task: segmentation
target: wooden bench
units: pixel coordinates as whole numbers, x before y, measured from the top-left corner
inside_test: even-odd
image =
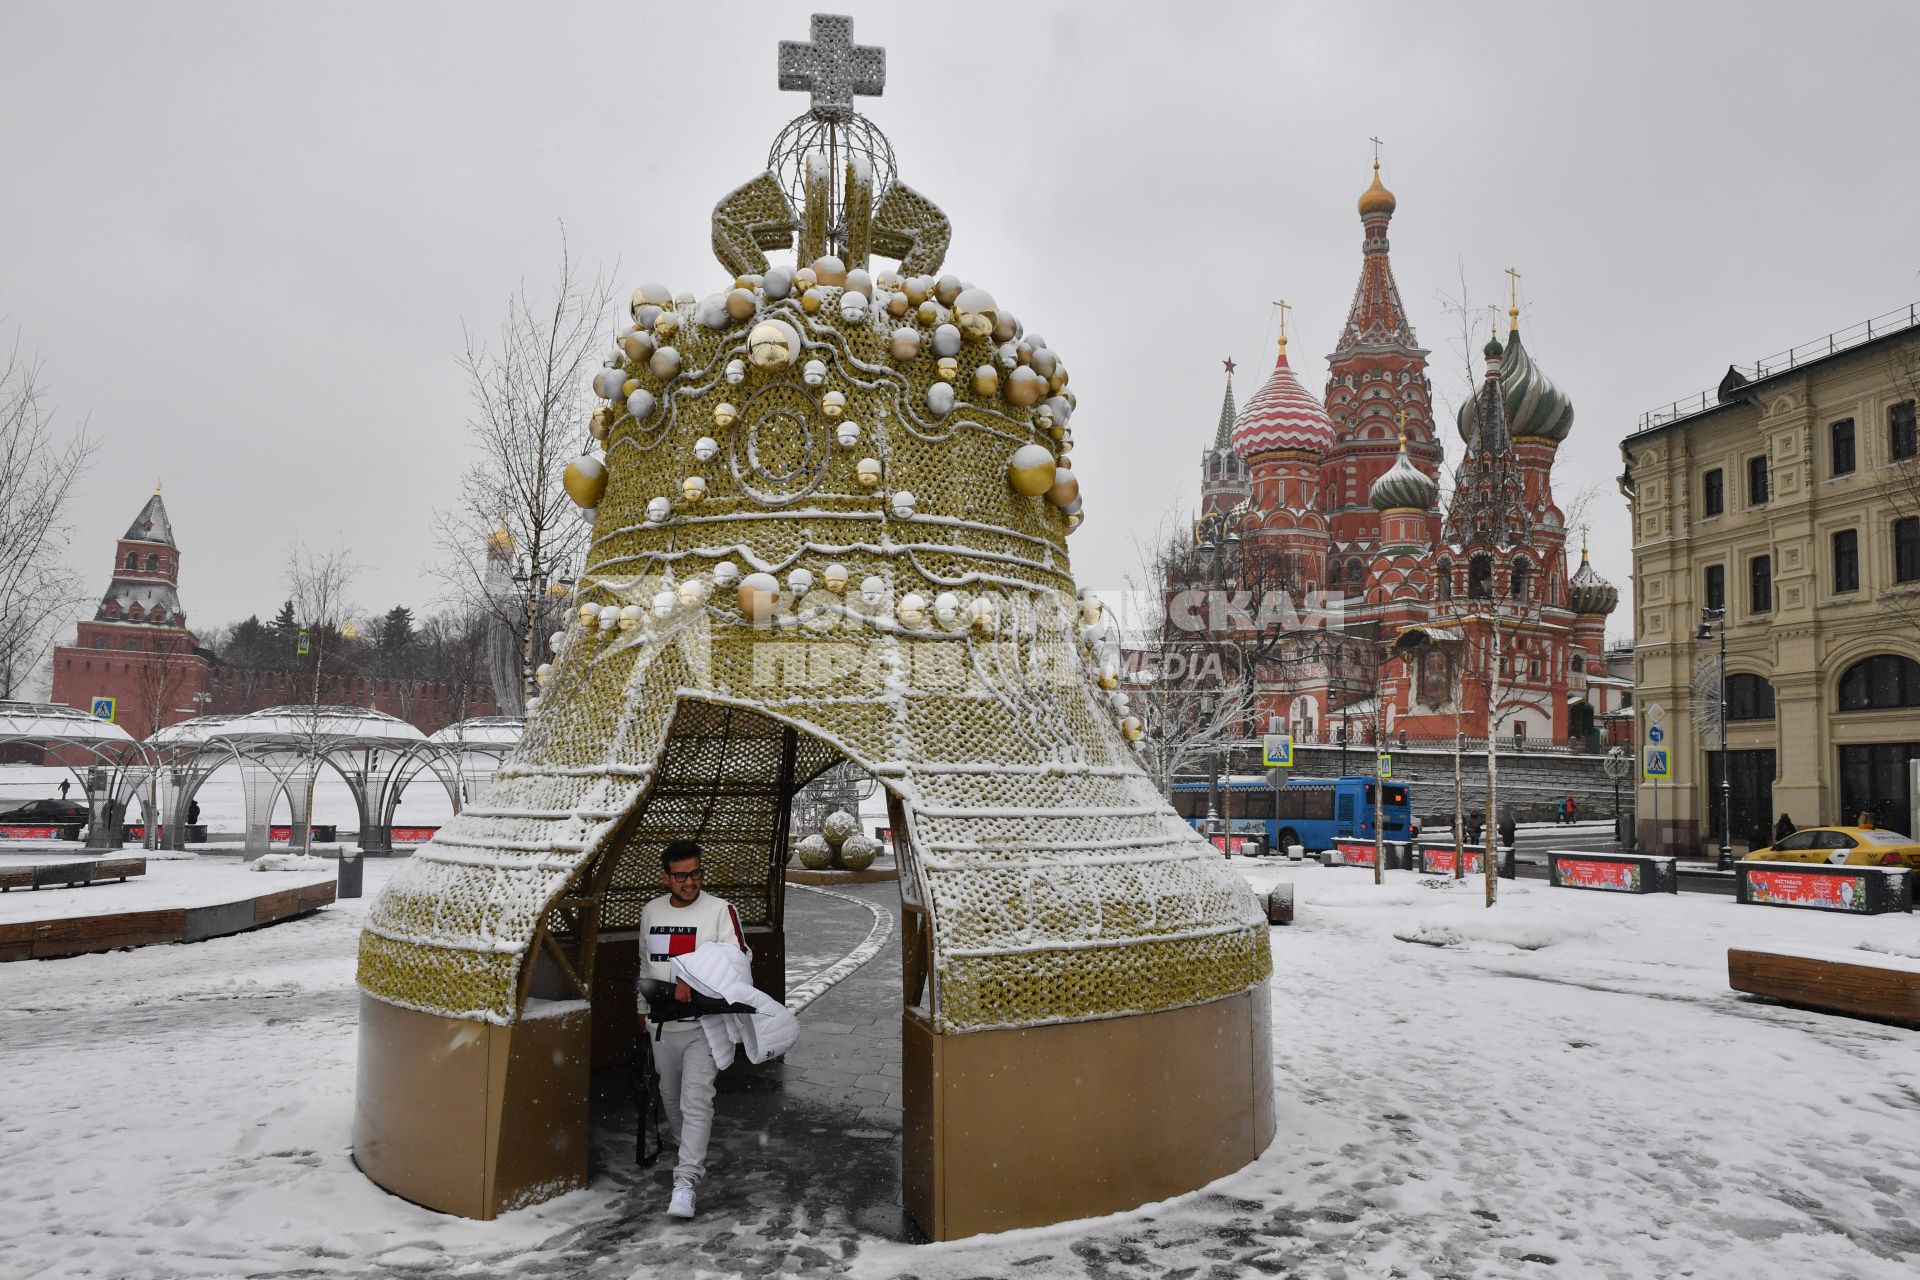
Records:
[[[1814,1010],[1875,1019],[1920,1028],[1920,960],[1857,950],[1792,949],[1763,951],[1735,948],[1728,951],[1729,983],[1734,990]]]
[[[146,873],[146,861],[141,856],[115,858],[87,859],[45,864],[18,864],[0,868],[0,892],[7,892],[17,888],[32,889],[81,886],[113,880],[120,881]]]

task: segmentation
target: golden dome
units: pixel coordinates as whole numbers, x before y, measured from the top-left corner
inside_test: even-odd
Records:
[[[507,558],[512,556],[517,549],[516,541],[503,522],[485,541],[490,558]]]
[[[342,639],[351,642],[360,639],[360,630],[354,619],[348,618],[341,627],[339,633]]]
[[[1358,200],[1358,211],[1362,217],[1377,213],[1392,214],[1396,207],[1396,198],[1381,182],[1379,165],[1377,160],[1374,165],[1372,183]]]

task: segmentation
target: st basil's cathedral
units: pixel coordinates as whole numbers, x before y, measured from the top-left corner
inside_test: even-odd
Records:
[[[1204,456],[1200,511],[1192,551],[1177,558],[1170,589],[1215,586],[1252,594],[1227,650],[1223,680],[1244,686],[1249,732],[1291,732],[1299,741],[1331,741],[1337,725],[1355,742],[1371,741],[1377,714],[1390,741],[1450,741],[1458,730],[1476,738],[1487,732],[1488,668],[1498,618],[1499,679],[1494,732],[1530,745],[1563,745],[1591,728],[1586,678],[1604,673],[1604,628],[1619,595],[1585,559],[1570,568],[1568,532],[1550,485],[1554,461],[1574,422],[1572,403],[1535,364],[1522,341],[1516,303],[1505,342],[1487,341],[1484,379],[1455,422],[1465,449],[1444,509],[1438,479],[1443,462],[1426,363],[1392,273],[1387,232],[1397,206],[1375,163],[1372,182],[1357,202],[1363,234],[1360,279],[1330,363],[1324,399],[1307,392],[1288,363],[1284,309],[1278,355],[1268,380],[1236,411],[1230,371],[1216,436]],[[1319,600],[1331,628],[1283,627],[1264,635],[1259,600],[1277,588],[1298,600]]]

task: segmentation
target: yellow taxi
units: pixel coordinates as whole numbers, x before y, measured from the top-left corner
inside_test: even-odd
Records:
[[[1753,851],[1744,860],[1825,863],[1837,865],[1904,865],[1920,871],[1920,843],[1901,833],[1882,829],[1845,826],[1808,828],[1798,831],[1768,847]]]

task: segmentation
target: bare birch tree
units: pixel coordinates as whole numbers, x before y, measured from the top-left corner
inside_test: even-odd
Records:
[[[317,553],[296,539],[289,547],[285,575],[294,618],[306,639],[307,653],[297,655],[301,679],[308,695],[302,703],[298,724],[299,749],[305,757],[305,820],[302,833],[302,853],[310,853],[315,787],[332,722],[331,709],[322,701],[326,666],[343,644],[341,632],[352,613],[347,598],[359,566],[344,547]]]
[[[449,600],[484,614],[509,635],[520,658],[519,681],[496,690],[503,714],[522,714],[543,634],[542,601],[549,584],[569,575],[582,553],[590,531],[561,486],[565,465],[592,442],[586,427],[594,401],[589,381],[612,337],[608,319],[612,292],[611,275],[597,272],[589,279],[568,248],[563,229],[558,274],[547,297],[535,298],[524,284],[508,299],[505,317],[490,342],[467,330],[460,366],[467,379],[471,404],[467,435],[476,460],[463,474],[459,504],[436,512],[437,572]],[[505,556],[496,535],[504,529]]]
[[[63,561],[71,534],[68,509],[76,482],[89,465],[95,446],[83,426],[63,439],[57,433],[38,361],[21,353],[17,334],[0,361],[0,698],[15,698],[22,682],[30,678],[69,615],[83,602]]]

